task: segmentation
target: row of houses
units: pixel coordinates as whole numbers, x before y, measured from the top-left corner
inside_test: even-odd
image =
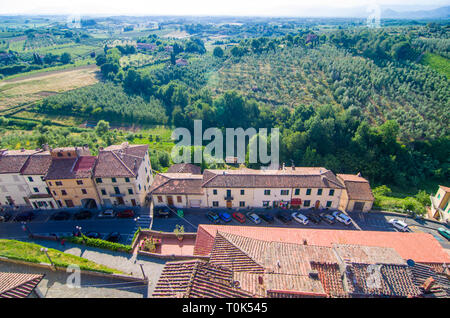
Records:
[[[126,143],[99,149],[98,156],[93,156],[87,146],[79,147],[48,148],[32,150],[0,150],[0,205],[12,207],[31,207],[35,209],[46,209],[79,207],[96,209],[102,207],[106,208],[118,205],[129,206],[140,206],[145,204],[145,199],[153,180],[148,150],[148,145],[130,145]]]
[[[369,182],[360,175],[336,174],[329,170],[319,167],[285,167],[279,170],[257,170],[245,168],[233,170],[218,170],[206,169],[201,173],[197,166],[187,164],[173,165],[167,173],[158,173],[150,189],[154,206],[162,206],[166,205],[181,208],[201,207],[206,208],[224,208],[271,207],[275,208],[288,206],[296,208],[321,208],[340,209],[348,211],[371,211],[374,199]]]

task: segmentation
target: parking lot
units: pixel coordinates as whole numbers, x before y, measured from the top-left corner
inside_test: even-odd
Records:
[[[188,209],[182,209],[185,217],[179,217],[174,210],[168,218],[161,218],[155,217],[153,221],[152,230],[171,232],[175,229],[176,225],[183,225],[185,232],[196,232],[199,224],[214,224],[211,220],[207,218],[206,213],[209,211],[213,211],[217,213],[226,212],[230,214],[237,211],[241,212],[245,217],[245,222],[241,223],[232,217],[231,221],[227,222],[220,220],[218,224],[227,225],[256,226],[277,227],[302,228],[331,229],[352,230],[359,230],[354,224],[345,225],[337,221],[333,224],[329,224],[323,221],[317,224],[310,222],[306,225],[301,224],[293,220],[287,224],[278,219],[276,216],[277,212],[283,211],[290,214],[294,212],[300,212],[297,210],[267,209],[263,208],[243,209],[238,210],[234,209],[230,210],[225,208],[220,208],[212,210],[199,208],[195,209],[190,208]],[[246,215],[250,211],[259,214],[263,213],[272,215],[274,219],[273,223],[269,223],[263,220],[262,219],[260,224],[256,224],[248,219]],[[320,211],[313,211],[309,210],[301,210],[300,213],[306,214],[311,213],[319,215]]]
[[[10,216],[7,222],[0,223],[0,238],[21,239],[27,237],[29,233],[40,235],[45,235],[70,236],[75,231],[77,226],[81,227],[81,231],[85,234],[92,231],[100,233],[101,237],[105,238],[109,233],[116,232],[120,233],[120,238],[119,243],[130,244],[133,236],[138,227],[145,228],[149,228],[151,221],[149,207],[145,208],[133,208],[134,216],[130,218],[106,217],[102,217],[100,211],[96,211],[90,210],[91,214],[89,217],[82,219],[76,219],[75,216],[79,211],[86,211],[86,209],[75,209],[45,210],[33,211],[34,216],[32,220],[26,222],[26,229],[22,229],[22,222],[20,217],[26,210],[6,211]],[[53,216],[61,212],[68,213],[68,219],[55,220]],[[1,212],[0,216],[4,216],[6,212]],[[117,212],[125,209],[118,209],[113,210]]]

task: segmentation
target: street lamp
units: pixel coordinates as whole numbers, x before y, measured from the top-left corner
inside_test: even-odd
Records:
[[[28,227],[26,222],[24,221],[20,223],[22,224],[22,230],[27,232],[30,237],[34,236],[33,235],[29,228]]]
[[[82,236],[82,232],[81,231],[82,227],[80,226],[75,226],[75,227],[77,231],[77,236],[81,236],[80,237]]]
[[[47,257],[50,262],[50,263],[54,268],[55,266],[48,253],[48,248],[44,248],[44,247],[40,249],[40,251],[45,253]]]

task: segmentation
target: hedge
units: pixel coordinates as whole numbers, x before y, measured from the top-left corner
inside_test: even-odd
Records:
[[[126,245],[118,243],[110,242],[105,240],[99,239],[89,238],[83,235],[83,237],[64,237],[64,239],[68,242],[70,242],[76,244],[80,244],[88,246],[93,247],[112,250],[113,251],[117,251],[130,253],[132,251],[132,247],[130,245]]]

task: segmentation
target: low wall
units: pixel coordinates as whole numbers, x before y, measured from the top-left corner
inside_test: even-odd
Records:
[[[20,260],[8,258],[0,255],[0,262],[6,262],[14,264],[18,264],[40,268],[47,269],[54,271],[62,271],[66,272],[68,268],[60,266],[55,266],[48,263],[38,263],[28,262]],[[84,275],[90,275],[94,276],[111,278],[128,281],[137,282],[141,282],[147,284],[149,279],[143,279],[131,276],[118,274],[111,274],[100,272],[84,270],[80,269],[80,273]]]

